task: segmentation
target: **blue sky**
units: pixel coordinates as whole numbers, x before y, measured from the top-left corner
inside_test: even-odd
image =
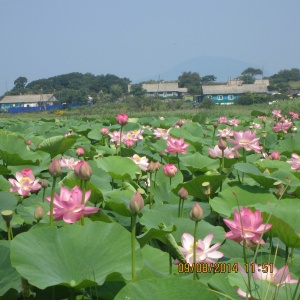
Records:
[[[75,0],[53,0],[49,1],[27,0],[17,0],[13,1],[0,1],[0,39],[1,43],[0,60],[0,95],[13,87],[14,80],[20,76],[26,76],[29,82],[34,80],[73,72],[92,73],[97,75],[110,73],[136,81],[169,70],[188,60],[204,56],[232,58],[262,67],[272,75],[283,69],[300,68],[300,0],[253,0],[249,1],[241,0],[154,0],[150,1],[136,0]]]

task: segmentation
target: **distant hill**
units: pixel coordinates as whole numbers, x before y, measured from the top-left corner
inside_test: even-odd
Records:
[[[158,74],[137,80],[135,82],[147,81],[152,79],[157,81],[159,77],[161,81],[162,80],[177,80],[178,76],[180,76],[182,72],[186,72],[190,71],[199,73],[201,77],[202,76],[209,75],[213,75],[217,77],[217,81],[221,82],[226,81],[230,78],[234,78],[238,76],[246,69],[250,67],[262,69],[262,66],[258,66],[247,62],[229,58],[204,56],[194,58],[186,61],[178,65],[171,69]]]

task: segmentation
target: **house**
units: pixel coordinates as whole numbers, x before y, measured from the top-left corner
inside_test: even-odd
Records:
[[[15,108],[24,107],[39,107],[52,106],[57,100],[53,94],[33,94],[29,95],[25,95],[5,96],[0,102],[0,108],[3,109]]]
[[[166,82],[160,81],[162,82],[152,83],[143,83],[142,86],[143,89],[146,90],[146,95],[152,97],[163,97],[161,98],[177,97],[179,98],[188,93],[187,88],[179,88],[178,86],[178,82]],[[130,94],[131,85],[129,85],[128,87],[128,91]]]
[[[236,101],[241,94],[249,93],[262,94],[267,94],[268,90],[267,88],[269,84],[269,80],[265,79],[254,80],[256,81],[252,84],[243,84],[243,81],[239,80],[230,80],[227,84],[213,85],[203,85],[202,88],[203,93],[202,100],[206,97],[212,99],[217,103],[224,104],[231,104]]]

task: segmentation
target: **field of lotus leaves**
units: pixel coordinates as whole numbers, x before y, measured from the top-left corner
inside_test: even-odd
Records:
[[[255,110],[251,117],[243,118],[224,116],[209,117],[202,125],[196,119],[185,120],[174,117],[150,117],[132,118],[124,113],[112,118],[100,119],[84,117],[80,120],[70,119],[41,119],[33,121],[2,119],[0,123],[0,278],[0,299],[53,299],[132,299],[181,299],[300,299],[300,172],[300,135],[297,130],[300,124],[298,113],[291,110],[286,116],[279,110],[274,110],[270,115]]]

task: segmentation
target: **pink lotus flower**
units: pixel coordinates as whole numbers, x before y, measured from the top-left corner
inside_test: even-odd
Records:
[[[187,153],[185,149],[190,146],[189,145],[189,144],[184,142],[184,138],[180,138],[180,139],[170,137],[168,141],[167,139],[167,146],[168,146],[165,150],[165,152],[170,153],[180,153],[185,154]]]
[[[272,127],[272,130],[275,132],[280,132],[287,133],[288,130],[292,127],[293,123],[287,119],[282,122],[276,122],[275,126]]]
[[[176,174],[178,170],[177,169],[175,165],[171,164],[167,164],[163,166],[163,171],[165,175],[165,176],[170,177],[174,177]]]
[[[77,165],[78,161],[73,158],[66,159],[63,155],[59,161],[59,163],[62,168],[64,167],[70,170],[74,170],[75,166]]]
[[[162,138],[160,139],[168,140],[170,136],[169,131],[170,133],[171,128],[168,129],[156,128],[153,133],[156,138],[157,139]]]
[[[127,114],[118,114],[118,116],[116,118],[117,122],[121,125],[126,125],[128,122],[128,118],[129,118]]]
[[[120,146],[120,136],[121,132],[119,131],[115,131],[111,133],[109,133],[110,138],[110,142],[113,142],[117,148],[118,147]],[[121,142],[122,142],[124,137],[124,133],[122,132]]]
[[[267,263],[266,265],[267,269],[266,270],[265,268],[263,273],[261,265],[260,267],[256,264],[254,264],[254,273],[252,273],[253,280],[255,280],[257,285],[258,281],[267,281],[276,286],[277,287],[283,286],[285,284],[289,284],[298,283],[298,280],[291,279],[291,275],[289,271],[289,269],[287,265],[283,266],[282,268],[278,270],[275,266],[272,268],[272,272],[271,274],[271,269]],[[250,295],[243,291],[239,288],[237,291],[238,295],[243,298],[250,298]],[[245,278],[249,275],[247,273],[239,263],[238,269],[239,267],[239,271]]]
[[[238,126],[240,124],[240,120],[236,119],[232,119],[228,121],[228,124],[231,126]]]
[[[224,124],[228,123],[228,119],[226,117],[222,116],[218,119],[218,121],[221,125],[223,123]]]
[[[259,154],[263,147],[261,146],[259,146],[258,142],[260,138],[256,138],[256,132],[255,130],[252,134],[250,130],[248,130],[245,132],[241,131],[233,133],[235,140],[231,139],[227,139],[229,142],[235,145],[233,148],[235,150],[239,150],[237,149],[243,148],[247,151],[249,151],[254,150],[257,154],[258,152]]]
[[[231,130],[227,128],[223,129],[218,129],[219,134],[218,132],[217,136],[219,136],[221,138],[228,138],[233,135],[233,134],[232,130]]]
[[[213,238],[213,234],[208,234],[203,240],[199,239],[196,243],[196,263],[202,263],[200,262],[211,263],[215,263],[215,260],[223,257],[223,252],[217,251],[221,245],[221,243],[218,243],[211,247],[210,246]],[[181,238],[182,248],[180,245],[179,248],[185,257],[187,263],[191,265],[193,264],[193,255],[194,237],[188,233],[184,233]],[[176,259],[173,264],[177,264],[180,262]]]
[[[84,203],[82,203],[82,192],[79,186],[75,186],[72,190],[70,190],[62,185],[59,196],[56,192],[54,195],[54,208],[53,212],[54,220],[63,220],[67,223],[73,223],[81,219],[83,215],[86,217],[100,210],[96,207],[84,207],[90,197],[92,191],[87,190],[85,194]],[[51,197],[46,197],[46,199],[50,204],[51,200]],[[50,215],[50,212],[47,213]]]
[[[217,144],[214,148],[209,148],[209,155],[213,158],[222,158],[222,151]],[[231,148],[226,147],[224,151],[224,157],[229,159],[233,159],[234,157],[233,149]]]
[[[292,111],[290,111],[289,114],[291,115],[292,119],[299,119],[299,114]]]
[[[109,133],[109,129],[104,127],[105,128],[101,128],[100,133],[103,135],[107,135]]]
[[[277,118],[281,118],[282,117],[281,110],[273,110],[272,113],[273,116]]]
[[[140,167],[142,171],[146,171],[147,170],[149,165],[148,160],[148,158],[144,156],[142,157],[141,157],[137,154],[135,154],[131,157],[128,158],[131,159],[136,165]]]
[[[238,210],[234,210],[234,220],[224,219],[224,223],[229,227],[231,231],[227,232],[225,235],[225,237],[238,242],[243,242],[241,241],[246,240],[248,246],[251,246],[252,242],[256,244],[262,244],[266,243],[262,240],[260,240],[261,235],[267,231],[272,227],[272,224],[262,224],[263,221],[260,210],[257,210],[253,213],[250,209],[246,207],[242,207],[239,214]]]
[[[131,140],[134,142],[139,142],[137,141],[143,140],[143,134],[142,136],[143,130],[144,129],[141,129],[137,130],[129,131],[128,133],[124,134],[124,136],[122,140],[126,145],[126,141]]]
[[[83,156],[85,151],[84,152],[84,148],[80,147],[78,148],[77,148],[76,152],[77,156]]]
[[[293,153],[292,156],[292,160],[286,161],[287,163],[291,164],[291,169],[294,170],[299,170],[300,168],[300,157],[295,153]]]
[[[8,179],[12,186],[10,189],[10,192],[16,192],[21,196],[25,197],[30,196],[31,192],[35,192],[41,189],[43,187],[37,182],[39,182],[39,178],[36,179],[31,169],[24,169],[20,172],[16,172],[16,180],[14,179]]]
[[[262,129],[262,128],[261,124],[253,122],[252,122],[250,126],[248,127],[251,129]]]

